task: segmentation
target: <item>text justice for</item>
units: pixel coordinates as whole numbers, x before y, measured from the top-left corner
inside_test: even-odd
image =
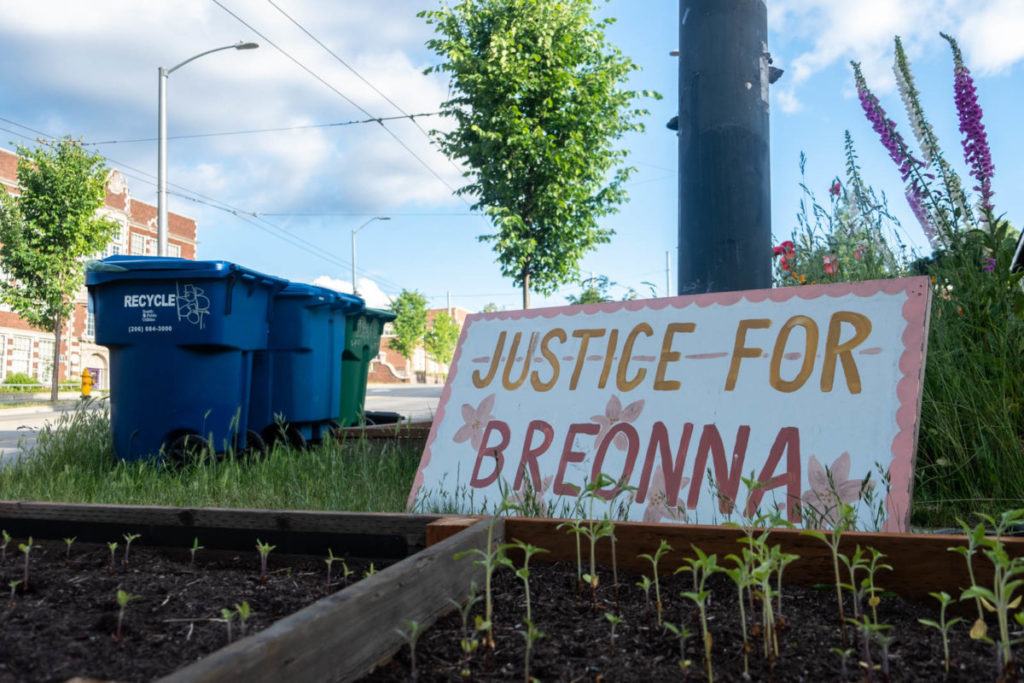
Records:
[[[487,388],[498,375],[499,365],[505,360],[500,382],[505,391],[515,391],[527,382],[536,392],[546,392],[556,387],[561,375],[560,353],[575,353],[567,389],[576,390],[592,343],[603,343],[603,361],[596,388],[604,389],[615,369],[614,384],[620,392],[629,392],[640,386],[648,376],[648,370],[643,367],[631,367],[631,362],[644,359],[633,355],[635,346],[640,337],[654,337],[655,331],[648,322],[640,322],[627,331],[619,348],[620,330],[603,328],[574,329],[570,334],[558,326],[541,335],[538,331],[530,333],[525,352],[520,352],[524,332],[515,332],[507,351],[508,331],[502,330],[498,335],[486,374],[473,370],[472,383],[478,389]],[[811,376],[818,354],[820,332],[815,320],[805,315],[796,315],[787,319],[776,333],[767,372],[769,385],[777,391],[788,393],[801,388]],[[833,390],[837,362],[841,363],[849,392],[854,395],[861,392],[860,377],[852,351],[868,339],[873,327],[868,316],[850,311],[837,311],[830,316],[821,355],[823,359],[819,386],[822,393]],[[677,335],[696,332],[696,322],[668,322],[664,328],[652,387],[654,391],[673,391],[681,389],[682,381],[667,378],[671,365],[682,359],[682,352],[673,348]],[[742,360],[762,357],[765,349],[747,342],[748,332],[772,328],[771,318],[751,318],[738,321],[727,375],[724,379],[724,391],[734,391]],[[801,367],[793,379],[782,379],[782,360],[790,355],[786,350],[790,335],[797,327],[803,330],[804,341]],[[852,327],[852,335],[842,341],[844,323]],[[514,379],[515,364],[521,360],[523,365]],[[536,362],[539,367],[531,372],[531,365]],[[538,350],[543,359],[534,357]]]
[[[719,509],[724,515],[731,512],[737,499],[751,432],[751,426],[738,426],[731,458],[727,459],[725,443],[716,425],[707,423],[702,428],[691,468],[687,468],[687,456],[694,433],[694,423],[683,423],[674,455],[667,425],[659,421],[652,424],[638,480],[634,476],[642,441],[639,430],[627,421],[614,424],[597,444],[588,481],[598,481],[602,472],[620,486],[636,486],[634,501],[642,505],[649,493],[652,471],[660,459],[664,484],[665,505],[671,508],[684,505],[691,510],[696,508],[701,496],[704,476],[710,455]],[[801,490],[800,434],[798,427],[786,426],[778,431],[756,480],[764,485],[754,489],[747,501],[747,514],[757,509],[767,491],[784,487],[788,521],[795,523],[800,521],[799,503]],[[515,448],[509,423],[493,419],[485,425],[469,485],[475,488],[486,488],[499,479],[506,463],[506,455],[514,458]],[[532,420],[526,428],[511,490],[519,491],[528,475],[534,491],[542,490],[541,468],[538,459],[547,453],[555,438],[555,427],[543,420]],[[585,462],[587,452],[575,450],[577,436],[599,434],[598,423],[569,423],[558,460],[557,471],[550,488],[552,495],[577,497],[581,486],[565,481],[568,464]],[[618,434],[625,435],[628,445],[621,472],[603,471],[608,450]],[[616,495],[616,486],[597,490],[595,494],[609,501]],[[775,473],[785,455],[784,472]],[[684,501],[683,487],[689,480],[689,489]],[[544,470],[550,472],[553,461]],[[689,477],[682,476],[689,469]]]

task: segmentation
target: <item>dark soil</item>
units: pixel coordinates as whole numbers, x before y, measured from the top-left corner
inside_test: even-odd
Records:
[[[542,681],[707,681],[698,613],[694,603],[679,593],[693,590],[689,572],[660,579],[665,621],[684,625],[694,634],[686,643],[687,668],[680,667],[679,638],[657,623],[653,605],[648,609],[636,574],[619,573],[621,622],[617,627],[612,651],[610,624],[604,613],[616,611],[611,569],[601,569],[597,609],[593,610],[588,587],[577,600],[575,564],[538,565],[529,567],[533,622],[546,635],[534,644],[529,674]],[[996,679],[994,646],[969,639],[970,613],[950,630],[951,671],[945,676],[942,638],[936,630],[919,624],[919,617],[939,621],[938,602],[921,604],[886,595],[877,607],[879,623],[891,625],[887,677],[880,668],[868,676],[853,653],[844,664],[835,650],[841,648],[834,586],[811,588],[784,585],[778,657],[773,668],[762,656],[763,638],[750,635],[749,674],[753,681],[991,681]],[[415,648],[419,681],[524,681],[525,603],[522,581],[508,569],[494,575],[494,652],[488,657],[481,646],[474,655],[465,655],[459,645],[464,635],[458,611],[444,617],[421,636]],[[707,581],[713,592],[707,619],[713,640],[712,663],[715,681],[744,681],[743,639],[735,583],[720,573]],[[411,679],[409,649],[406,645],[392,660],[363,680],[370,681],[405,681]],[[870,649],[873,664],[882,665],[884,657],[877,642]],[[761,622],[761,605],[756,604],[753,619],[747,608],[748,624]],[[884,588],[884,572],[875,580]],[[473,612],[482,615],[483,601]],[[994,618],[988,628],[995,630]]]
[[[245,629],[249,635],[327,595],[326,565],[323,559],[269,554],[267,582],[260,583],[260,561],[255,546],[251,553],[198,550],[195,567],[190,566],[188,551],[146,548],[142,537],[131,545],[129,565],[124,566],[124,541],[116,551],[116,568],[111,571],[111,553],[107,545],[73,543],[69,560],[65,559],[66,545],[60,540],[41,541],[30,553],[29,591],[18,585],[12,604],[9,582],[23,579],[24,556],[18,549],[19,538],[8,544],[6,561],[0,568],[0,683],[20,683],[34,681],[64,681],[75,676],[124,682],[154,680],[217,650],[228,643],[227,629],[220,612],[247,601],[251,610]],[[126,606],[121,639],[116,638],[119,589],[138,596]],[[349,559],[350,583],[363,575],[370,562]],[[340,562],[334,564],[332,592],[341,588]],[[237,616],[231,626],[234,640],[241,636]]]

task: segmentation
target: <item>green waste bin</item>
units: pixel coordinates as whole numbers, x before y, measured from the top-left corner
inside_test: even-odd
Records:
[[[364,407],[370,362],[377,356],[384,325],[395,319],[396,314],[385,310],[366,308],[365,310],[350,314],[346,318],[346,329],[342,361],[339,422],[344,426],[355,426],[361,424]]]

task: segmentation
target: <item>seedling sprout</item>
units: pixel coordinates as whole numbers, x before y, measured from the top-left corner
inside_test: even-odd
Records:
[[[651,562],[653,569],[653,582],[655,587],[656,603],[656,608],[659,627],[662,623],[662,603],[660,595],[660,587],[658,573],[658,563],[663,555],[672,549],[671,545],[661,538],[659,547],[653,556],[649,554],[641,554],[637,557],[646,559]]]
[[[115,557],[116,551],[119,546],[117,542],[108,542],[108,547],[111,555],[110,560],[109,570],[112,574],[116,569],[116,564]]]
[[[23,593],[29,591],[29,574],[30,554],[31,550],[38,547],[38,545],[33,544],[33,538],[29,537],[27,544],[19,544],[19,550],[24,553]]]
[[[204,547],[200,545],[199,546],[198,537],[194,537],[193,546],[189,549],[190,557],[190,570],[194,570],[195,564],[195,556],[198,550],[204,549]]]
[[[131,594],[118,588],[116,595],[116,600],[119,607],[116,630],[115,639],[119,641],[123,638],[122,628],[125,611],[129,602],[138,598],[139,596]]]
[[[66,561],[70,561],[70,556],[72,545],[76,541],[77,537],[66,537],[63,539],[66,545]]]
[[[122,535],[126,542],[123,562],[126,567],[129,563],[129,555],[131,543],[135,540],[141,537],[141,534],[126,533]]]
[[[10,588],[9,606],[13,608],[15,604],[15,595],[17,587],[23,582],[20,580],[11,580],[8,584]]]
[[[418,674],[416,658],[416,643],[423,629],[417,621],[413,620],[405,620],[404,622],[408,630],[404,631],[396,628],[395,631],[404,638],[409,645],[410,653],[410,664],[411,668],[410,675],[410,680],[418,680]]]
[[[938,630],[941,634],[943,643],[945,670],[948,674],[950,666],[950,659],[948,637],[949,629],[963,619],[955,618],[951,620],[946,620],[946,610],[952,599],[950,595],[944,591],[938,592],[933,592],[929,594],[940,602],[940,618],[938,623],[932,620],[918,618],[918,620],[921,624],[932,627]]]
[[[0,534],[2,534],[2,543],[0,543],[0,565],[5,564],[6,560],[6,553],[8,545],[12,538],[5,530],[0,530]]]
[[[274,550],[276,546],[263,543],[257,538],[257,545],[256,547],[259,553],[261,565],[259,581],[261,585],[266,583],[267,577],[267,571],[268,557],[270,552]]]

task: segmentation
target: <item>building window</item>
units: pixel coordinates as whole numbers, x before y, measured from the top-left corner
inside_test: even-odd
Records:
[[[15,335],[13,338],[13,345],[11,355],[11,362],[10,367],[11,373],[19,373],[30,374],[30,362],[32,342],[32,338],[24,336]]]
[[[130,241],[130,254],[135,255],[143,255],[145,251],[145,236],[137,233],[132,233]]]
[[[37,365],[37,379],[45,384],[49,384],[52,378],[54,346],[54,340],[39,340],[38,352],[39,358]]]
[[[87,296],[87,306],[85,326],[85,330],[84,335],[90,338],[95,337],[95,317],[92,296]]]
[[[180,258],[181,254],[181,249],[180,245],[172,244],[169,243],[167,246],[167,256],[171,257]]]
[[[114,255],[119,255],[121,252],[121,244],[114,242],[110,242],[107,246],[103,254],[103,257],[108,257]]]
[[[145,254],[148,255],[154,256],[158,254],[158,244],[157,239],[149,237],[145,237]]]

